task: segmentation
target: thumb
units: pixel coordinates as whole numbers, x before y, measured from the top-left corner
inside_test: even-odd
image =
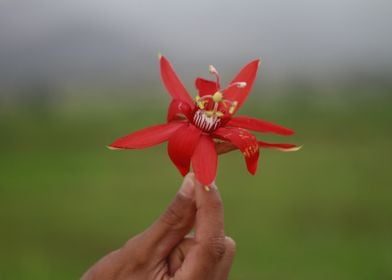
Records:
[[[142,243],[145,250],[152,252],[153,251],[160,257],[165,257],[169,255],[172,250],[189,232],[192,228],[195,220],[196,210],[194,195],[196,185],[198,184],[193,173],[189,173],[185,178],[180,189],[171,203],[165,211],[152,226],[143,233],[141,237],[143,241]]]

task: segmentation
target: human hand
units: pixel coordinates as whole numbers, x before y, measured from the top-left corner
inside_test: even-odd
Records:
[[[219,192],[215,185],[210,186],[210,191],[206,191],[196,180],[193,174],[187,174],[179,191],[170,205],[160,218],[145,231],[129,240],[123,247],[105,256],[89,269],[83,276],[81,280],[121,280],[125,279],[156,280],[222,280],[227,279],[235,252],[235,243],[231,238],[224,236],[223,207]],[[195,236],[187,236],[193,227]]]

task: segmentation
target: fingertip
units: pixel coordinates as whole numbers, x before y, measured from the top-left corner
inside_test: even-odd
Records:
[[[217,186],[214,181],[212,184],[206,185],[199,184],[195,189],[195,194],[196,206],[199,210],[204,209],[202,210],[207,210],[207,215],[212,215],[212,211],[213,213],[217,212],[214,210],[217,210],[219,216],[221,214],[219,213],[222,209],[222,200]],[[204,213],[203,211],[200,212]]]
[[[197,182],[193,173],[188,173],[184,178],[183,182],[179,190],[179,194],[183,195],[183,196],[188,198],[192,198],[194,195],[195,188],[197,184]]]
[[[215,185],[215,181],[212,182],[212,183],[208,185],[204,185],[204,189],[206,192],[210,192],[212,190],[216,190],[218,189],[216,183]]]
[[[232,238],[228,236],[225,237],[225,241],[226,249],[227,253],[233,256],[235,254],[237,246],[235,240]]]
[[[196,181],[195,176],[196,175],[192,172],[187,173],[184,177],[184,180],[189,179]]]
[[[207,192],[207,193],[212,191],[213,190],[217,191],[218,189],[217,185],[216,184],[214,180],[212,183],[208,184],[203,184],[198,181],[197,180],[196,178],[196,183],[199,187],[195,188],[201,191],[199,192]]]

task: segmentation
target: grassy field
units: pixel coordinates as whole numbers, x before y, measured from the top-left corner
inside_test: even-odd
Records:
[[[240,113],[273,121],[295,129],[298,134],[289,138],[266,136],[262,139],[292,142],[305,145],[300,152],[290,153],[262,150],[259,173],[254,177],[247,174],[241,154],[237,152],[221,156],[217,180],[225,204],[226,232],[236,240],[238,248],[231,279],[337,280],[392,279],[392,176],[391,172],[392,98],[385,95],[358,95],[353,93],[344,95],[287,97],[258,99],[252,97]],[[167,157],[165,144],[142,151],[110,151],[104,147],[117,137],[142,127],[161,122],[165,115],[166,100],[137,101],[111,100],[107,102],[76,102],[39,111],[23,108],[0,107],[0,279],[57,279],[76,279],[98,258],[121,245],[130,237],[146,228],[164,209],[177,191],[181,178]]]

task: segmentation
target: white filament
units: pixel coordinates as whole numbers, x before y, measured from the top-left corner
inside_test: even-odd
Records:
[[[215,130],[219,125],[220,123],[220,118],[216,116],[207,116],[203,110],[198,110],[195,114],[193,120],[194,124],[202,130],[208,132]]]

